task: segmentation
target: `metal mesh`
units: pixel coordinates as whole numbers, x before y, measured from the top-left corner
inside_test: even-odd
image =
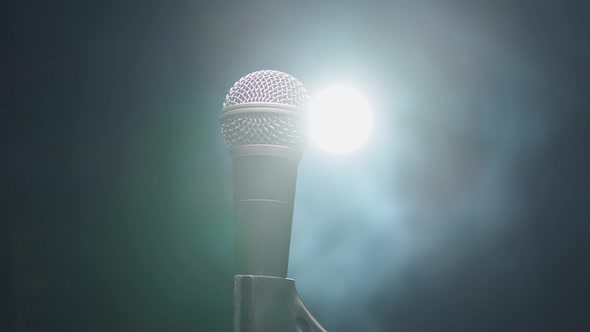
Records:
[[[221,130],[224,141],[229,149],[248,144],[266,144],[282,146],[298,149],[303,149],[308,140],[305,118],[304,114],[294,115],[270,112],[247,112],[221,117]],[[263,103],[294,106],[295,110],[305,111],[310,101],[307,91],[299,81],[290,75],[277,71],[265,70],[251,73],[241,78],[229,91],[223,104],[224,108],[237,105],[251,103]]]
[[[249,103],[269,103],[295,106],[304,109],[308,106],[310,99],[306,89],[297,79],[283,72],[271,70],[263,70],[251,73],[239,79],[229,91],[224,102],[223,107],[227,107],[240,104]]]
[[[225,144],[230,149],[236,147],[249,144],[266,144],[282,146],[298,149],[303,149],[308,140],[307,133],[302,117],[295,117],[284,114],[262,113],[243,113],[226,117],[221,125],[221,129]]]

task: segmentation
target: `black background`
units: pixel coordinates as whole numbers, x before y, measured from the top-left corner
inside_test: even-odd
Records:
[[[3,6],[1,35],[2,165],[2,242],[3,256],[0,331],[231,331],[232,319],[231,165],[218,131],[217,116],[227,89],[241,76],[254,70],[272,68],[291,73],[304,82],[331,70],[346,71],[351,50],[360,49],[381,65],[368,71],[367,77],[384,86],[373,95],[386,96],[388,78],[397,73],[395,61],[421,51],[420,38],[428,38],[428,31],[412,35],[412,29],[393,31],[424,11],[457,13],[485,23],[491,32],[527,60],[537,74],[535,83],[514,88],[531,94],[525,107],[532,112],[539,107],[551,114],[552,132],[538,153],[523,160],[513,171],[519,174],[516,185],[524,194],[522,223],[504,241],[498,254],[506,259],[527,257],[524,272],[488,281],[476,255],[437,286],[407,283],[405,294],[391,295],[384,286],[372,300],[373,318],[384,331],[586,331],[590,317],[588,233],[582,226],[590,220],[588,106],[590,44],[588,34],[589,7],[580,2],[447,2],[418,3],[404,1],[358,4],[327,2],[300,3],[224,2],[39,2],[15,1]],[[483,70],[469,60],[472,48],[457,41],[453,46],[428,56],[433,66],[451,66],[446,74],[459,82],[468,77],[472,96],[490,89]],[[317,314],[330,330],[358,331],[347,318]],[[329,33],[338,33],[334,22],[357,31],[340,38],[346,42],[332,42]],[[393,39],[409,35],[403,55],[396,58]]]

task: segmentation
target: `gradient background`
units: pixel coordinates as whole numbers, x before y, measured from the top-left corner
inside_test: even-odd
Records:
[[[336,1],[262,2],[99,2],[95,3],[11,1],[1,11],[2,182],[0,331],[232,331],[233,251],[231,161],[220,138],[218,116],[226,91],[239,77],[258,69],[280,69],[300,79],[312,94],[333,83],[351,82],[364,91],[374,108],[375,128],[366,145],[352,155],[334,156],[310,147],[300,163],[289,272],[309,308],[329,331],[588,331],[590,323],[590,234],[583,225],[590,220],[588,116],[590,40],[588,23],[590,8],[581,2],[368,1],[356,4]]]

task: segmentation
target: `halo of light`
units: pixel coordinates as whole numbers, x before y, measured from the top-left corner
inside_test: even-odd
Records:
[[[340,154],[349,153],[357,149],[368,139],[372,126],[373,121],[370,106],[366,99],[356,90],[350,87],[344,86],[336,86],[325,90],[318,94],[312,102],[310,112],[310,135],[313,142],[319,147],[332,153]]]

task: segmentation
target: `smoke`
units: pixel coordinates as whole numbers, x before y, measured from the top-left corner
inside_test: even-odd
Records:
[[[440,13],[428,17],[429,26],[415,27],[416,35],[398,42],[397,64],[391,64],[389,72],[374,76],[383,86],[375,87],[373,105],[376,128],[366,145],[351,155],[329,155],[312,147],[306,152],[300,167],[295,207],[289,276],[294,278],[303,300],[328,330],[349,331],[387,331],[382,312],[375,311],[376,299],[387,297],[391,302],[404,301],[408,289],[424,284],[444,284],[451,274],[467,259],[488,247],[497,245],[518,223],[524,212],[525,197],[519,182],[519,165],[536,156],[551,133],[551,119],[543,104],[542,91],[544,87],[536,64],[527,61],[525,53],[513,44],[487,29],[485,23],[475,23],[465,18]],[[410,39],[422,36],[421,42],[410,44]],[[459,49],[468,43],[470,49]]]

